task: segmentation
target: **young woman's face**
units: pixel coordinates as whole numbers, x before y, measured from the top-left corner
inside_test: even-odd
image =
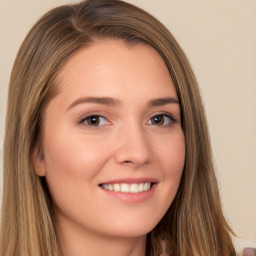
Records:
[[[134,237],[143,236],[154,228],[166,212],[173,200],[178,188],[184,164],[185,154],[185,143],[181,123],[180,107],[174,85],[164,62],[158,53],[150,46],[140,45],[130,46],[121,41],[107,40],[101,40],[86,48],[80,50],[68,59],[57,78],[58,93],[49,103],[45,111],[44,130],[41,153],[36,156],[37,174],[46,178],[54,205],[54,210],[57,226],[64,230],[68,229],[90,234],[124,237]]]

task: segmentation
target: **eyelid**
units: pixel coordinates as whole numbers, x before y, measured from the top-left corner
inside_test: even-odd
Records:
[[[103,115],[102,112],[91,112],[84,115],[80,118],[78,120],[78,124],[82,125],[87,128],[90,129],[98,129],[112,124],[103,112]],[[158,125],[161,127],[168,127],[177,122],[179,121],[174,117],[174,115],[169,112],[161,111],[162,112],[157,112],[151,115],[146,123],[146,124],[151,125],[155,125],[149,123],[153,117],[160,115],[164,116],[170,119],[170,123],[169,121],[168,124]],[[85,120],[93,116],[94,116],[106,119],[107,124],[99,125],[93,125],[85,124]],[[157,126],[156,124],[155,126]]]
[[[108,118],[101,114],[97,112],[91,112],[87,114],[82,116],[83,117],[79,118],[78,123],[79,124],[83,125],[88,128],[91,129],[95,129],[103,127],[101,126],[106,126],[111,124],[111,123],[108,119]],[[95,124],[95,126],[87,124],[85,124],[85,120],[91,118],[89,117],[93,117],[93,116],[101,118],[104,118],[107,122],[107,124],[105,124],[97,126]]]
[[[160,115],[167,117],[171,120],[171,122],[170,120],[171,124],[164,125],[160,125],[158,126],[166,127],[174,123],[178,122],[179,121],[175,118],[174,117],[171,113],[167,112],[158,112],[151,116],[147,122],[148,123],[153,117],[158,116],[162,116]],[[154,124],[149,124],[152,125]]]

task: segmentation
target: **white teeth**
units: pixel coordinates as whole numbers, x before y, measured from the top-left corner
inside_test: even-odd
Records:
[[[145,183],[138,183],[140,184],[134,183],[130,184],[124,183],[107,184],[103,184],[100,186],[104,189],[111,191],[126,193],[137,193],[150,190],[151,186],[151,183],[147,182]]]
[[[139,189],[138,187],[139,192],[142,192],[144,189],[144,184],[142,183],[140,184],[139,185]]]
[[[113,189],[115,192],[119,192],[120,190],[120,185],[119,184],[115,184],[113,185]]]
[[[132,184],[130,187],[130,192],[133,193],[138,193],[139,192],[139,188],[138,184]]]
[[[127,184],[121,184],[121,192],[123,192],[128,193],[129,191],[129,185]]]
[[[150,186],[150,183],[145,183],[144,186],[143,190],[144,188],[144,192],[145,191],[149,190]]]
[[[107,190],[109,189],[109,186],[107,184],[103,184],[103,186],[102,187]]]

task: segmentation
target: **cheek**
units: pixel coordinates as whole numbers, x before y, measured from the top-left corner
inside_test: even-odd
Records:
[[[175,196],[179,186],[181,177],[183,172],[185,160],[185,141],[183,133],[180,133],[179,136],[176,136],[171,139],[172,143],[166,143],[161,145],[163,145],[159,155],[159,162],[161,166],[163,183],[164,187],[165,195],[165,199],[169,205],[170,205]]]
[[[99,210],[95,204],[95,193],[98,187],[97,181],[98,174],[104,165],[107,158],[106,154],[108,151],[103,147],[98,147],[97,143],[91,144],[87,139],[87,143],[80,138],[66,138],[60,135],[61,139],[60,141],[57,137],[48,146],[45,153],[46,173],[46,179],[51,197],[54,203],[55,216],[60,214],[64,216],[73,218],[75,220],[79,220],[82,216],[85,218],[91,218],[88,214],[86,209],[81,205],[86,202],[86,205],[90,205],[93,212],[98,212]]]
[[[97,186],[96,181],[94,178],[104,165],[108,158],[107,154],[108,150],[101,144],[99,146],[97,142],[91,143],[88,139],[85,141],[82,135],[78,136],[68,136],[65,134],[71,134],[65,132],[63,137],[61,131],[55,136],[49,136],[45,144],[44,151],[44,159],[46,171],[46,179],[51,193],[53,197],[55,196],[67,198],[64,195],[71,198],[76,193],[81,195],[84,190],[93,186]]]
[[[77,175],[81,175],[84,173],[93,175],[95,171],[97,165],[101,165],[105,160],[107,151],[102,142],[103,141],[97,141],[95,140],[91,141],[82,134],[76,134],[72,135],[72,132],[63,130],[63,132],[59,131],[58,134],[53,134],[47,137],[45,143],[44,152],[46,168],[49,174],[52,172],[60,172],[60,173],[74,176]]]
[[[182,132],[180,132],[177,136],[173,137],[170,139],[170,143],[163,143],[162,145],[161,155],[164,172],[165,175],[170,176],[181,176],[183,169],[185,161],[185,140],[184,136]]]

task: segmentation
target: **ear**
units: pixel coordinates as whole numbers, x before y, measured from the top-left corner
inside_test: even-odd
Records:
[[[43,151],[41,147],[37,146],[34,150],[32,155],[32,159],[34,168],[33,172],[39,176],[44,176],[46,175],[46,171],[45,162]]]

